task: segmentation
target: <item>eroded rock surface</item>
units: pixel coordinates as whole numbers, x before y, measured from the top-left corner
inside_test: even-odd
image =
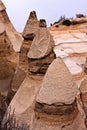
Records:
[[[47,69],[53,60],[54,60],[55,56],[55,55],[53,51],[54,43],[53,38],[50,34],[46,27],[46,21],[44,20],[40,20],[39,23],[41,25],[38,25],[38,29],[36,29],[37,31],[35,34],[34,40],[33,38],[31,38],[27,37],[27,39],[24,35],[24,40],[21,47],[19,55],[19,65],[17,70],[15,74],[16,74],[14,78],[13,79],[12,89],[15,90],[15,88],[19,88],[26,75],[29,74],[33,76],[38,74],[42,76],[43,75],[44,77],[44,73],[45,75]],[[29,19],[29,23],[26,24],[23,34],[27,35],[26,29],[30,31],[28,27],[29,26],[31,26],[32,30],[35,24],[36,27],[36,25],[37,17],[35,12],[33,11],[34,12],[30,12],[30,15],[28,21]],[[25,73],[23,74],[25,75],[17,77],[16,75],[21,75],[21,73]],[[29,36],[31,36],[31,32],[29,32]],[[16,83],[17,86],[15,86],[15,81]],[[32,26],[31,24],[32,22]],[[17,89],[16,90],[17,92]]]
[[[52,104],[57,104],[58,106],[58,102],[60,105],[60,103],[62,104],[66,103],[64,104],[69,104],[73,102],[78,90],[78,89],[72,78],[72,77],[68,69],[64,63],[62,59],[58,58],[59,59],[54,60],[51,65],[50,65],[44,78],[43,83],[38,95],[36,101],[37,99],[37,102],[49,104],[49,105]],[[50,94],[49,92],[50,90]],[[56,89],[53,89],[54,88]]]
[[[81,99],[83,104],[83,108],[85,112],[86,117],[85,121],[86,125],[87,128],[87,78],[83,80],[80,87],[81,95]]]
[[[28,57],[32,59],[39,59],[44,57],[48,55],[52,50],[54,46],[54,42],[52,37],[47,29],[48,28],[40,28],[36,34],[36,35],[33,41],[28,54]]]
[[[87,59],[86,57],[86,61],[84,65],[84,71],[86,74],[87,76]]]
[[[9,39],[5,30],[5,28],[4,24],[0,23],[1,27],[0,25],[0,92],[3,92],[1,93],[6,94],[9,90],[11,86],[11,82],[14,75],[15,70],[16,68],[16,64],[13,62],[12,61],[10,58],[10,55],[13,55],[11,56],[15,55],[15,50],[14,52],[13,47],[10,40]]]
[[[28,39],[33,40],[33,39],[35,36],[39,26],[39,24],[36,13],[37,12],[33,11],[31,12],[30,13],[30,14],[25,26],[23,33],[23,37],[26,39]]]
[[[14,48],[15,52],[19,52],[20,50],[20,49],[23,39],[21,35],[21,34],[18,33],[15,29],[10,20],[6,11],[6,8],[2,1],[0,1],[0,22],[1,20],[3,24],[4,24],[6,32],[10,40],[12,45],[13,45],[13,50]]]
[[[66,66],[62,60],[63,59],[57,58],[59,59],[54,60],[50,66],[49,67],[47,71],[40,89],[38,93],[36,98],[35,109],[35,118],[33,126],[34,129],[36,130],[40,129],[45,130],[54,130],[52,129],[59,130],[63,129],[66,130],[72,130],[76,129],[79,130],[81,129],[86,130],[85,124],[79,112],[78,107],[76,102],[76,98],[79,92],[79,91],[75,83],[74,82],[70,73]],[[81,122],[82,123],[78,125],[79,122]],[[76,125],[76,121],[78,122]]]

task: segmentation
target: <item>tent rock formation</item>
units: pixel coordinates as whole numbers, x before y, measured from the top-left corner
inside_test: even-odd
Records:
[[[53,129],[57,130],[61,130],[62,128],[65,130],[75,130],[73,129],[80,130],[86,130],[85,124],[83,119],[79,111],[77,103],[77,98],[76,98],[79,93],[79,90],[74,82],[72,77],[68,69],[62,60],[63,59],[57,58],[59,59],[55,59],[49,67],[43,80],[39,79],[42,77],[38,76],[40,77],[37,76],[35,81],[35,76],[32,76],[26,77],[21,86],[15,95],[13,99],[10,104],[12,109],[16,108],[15,109],[15,113],[17,117],[18,120],[29,123],[30,125],[30,130],[32,129],[37,130],[53,130]]]
[[[21,51],[20,50],[21,45],[23,40],[22,36],[16,31],[11,22],[7,14],[5,6],[2,2],[1,0],[0,1],[0,19],[5,26],[5,29],[8,36],[11,41],[12,45],[13,45],[13,49],[17,52]]]
[[[44,75],[48,67],[54,59],[55,57],[55,55],[53,51],[54,43],[53,39],[46,27],[46,22],[45,20],[41,20],[40,23],[44,27],[39,27],[39,25],[36,33],[34,39],[24,37],[24,40],[21,47],[19,55],[19,65],[15,74],[14,79],[13,77],[12,90],[13,90],[17,91],[25,77],[26,77],[27,74],[34,76],[35,74],[38,75],[38,74],[40,75]],[[29,21],[26,25],[24,30],[25,30],[23,34],[26,34],[27,35],[28,30],[30,31],[30,29],[26,26],[30,26],[32,27],[30,28],[33,28],[34,27],[34,23],[36,27],[36,22],[35,22],[37,19],[36,14],[33,10],[33,12],[31,12],[28,20]],[[21,76],[18,78],[17,74]],[[31,31],[30,33],[29,31],[29,35],[31,35]],[[33,25],[31,25],[31,21]],[[23,76],[20,75],[23,74]],[[27,33],[26,31],[27,28]]]

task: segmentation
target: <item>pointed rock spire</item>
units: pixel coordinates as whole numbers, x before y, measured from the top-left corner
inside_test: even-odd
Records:
[[[46,20],[44,19],[40,19],[39,22],[39,27],[45,27],[46,28],[47,27]]]
[[[6,11],[6,9],[2,1],[0,0],[0,21],[4,24],[5,28],[5,30],[10,40],[12,45],[13,45],[13,49],[17,52],[21,51],[20,50],[21,45],[23,40],[22,36],[18,33],[12,24],[10,20]]]
[[[28,39],[32,40],[34,37],[39,26],[39,24],[36,13],[37,12],[34,11],[30,12],[30,14],[25,26],[23,33],[23,37],[26,39]]]
[[[29,20],[32,19],[37,20],[37,16],[35,11],[31,11],[30,13]]]
[[[2,11],[6,9],[6,8],[2,1],[0,0],[0,11]]]

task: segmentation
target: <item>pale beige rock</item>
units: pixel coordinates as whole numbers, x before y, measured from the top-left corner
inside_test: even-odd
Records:
[[[87,93],[87,78],[83,80],[81,84],[80,89],[81,93],[83,94]]]
[[[46,28],[40,28],[36,34],[36,36],[33,41],[29,51],[28,53],[28,57],[32,59],[37,59],[42,58],[46,56],[52,51],[54,44],[53,38],[52,37],[49,32]]]
[[[36,130],[54,130],[52,129],[59,130],[75,130],[73,129],[80,130],[86,130],[85,121],[84,123],[84,118],[81,116],[77,105],[76,98],[79,93],[79,91],[73,80],[71,75],[68,69],[64,63],[62,59],[58,58],[59,59],[55,59],[49,67],[43,80],[43,82],[38,94],[37,94],[35,106],[35,117],[33,117],[33,119],[32,128]]]
[[[26,76],[26,74],[21,68],[17,68],[17,69],[14,76],[12,81],[11,88],[15,93],[19,88]]]
[[[12,100],[10,104],[11,105],[11,109],[14,110],[15,108],[15,113],[17,116],[17,117],[27,111],[27,108],[28,110],[30,106],[31,107],[35,99],[37,93],[40,87],[43,77],[41,76],[27,76],[24,80],[17,92]]]
[[[58,58],[59,59],[55,59],[49,67],[44,78],[43,83],[40,90],[38,95],[37,96],[36,101],[41,103],[45,103],[50,105],[51,104],[68,104],[72,103],[75,99],[76,96],[78,92],[78,89],[72,78],[72,77],[68,69],[64,63],[62,59]]]
[[[3,3],[2,2],[1,0],[0,3],[0,22],[1,20],[5,27],[5,30],[11,42],[11,44],[12,44],[15,51],[18,52],[20,51],[20,48],[23,40],[22,35],[17,32],[11,22],[6,11],[6,9]]]
[[[36,13],[37,12],[33,11],[31,12],[30,13],[30,14],[25,26],[23,33],[23,37],[26,39],[30,39],[30,40],[34,38],[38,29],[39,25],[39,24]]]

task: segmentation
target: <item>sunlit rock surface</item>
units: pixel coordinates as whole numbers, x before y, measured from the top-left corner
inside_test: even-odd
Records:
[[[48,28],[42,28],[44,27],[40,28],[36,34],[36,35],[33,41],[28,54],[28,57],[32,59],[39,59],[44,57],[48,55],[52,50],[54,46],[54,42],[52,37],[47,29]]]
[[[53,128],[57,130],[61,130],[61,129],[64,125],[64,130],[74,130],[75,128],[78,130],[86,130],[84,121],[81,115],[80,114],[76,101],[76,98],[79,93],[78,87],[76,85],[68,69],[62,59],[58,58],[59,59],[54,60],[50,66],[49,66],[43,81],[43,76],[41,77],[40,75],[36,76],[34,75],[30,75],[26,76],[25,80],[24,80],[19,89],[12,100],[10,105],[12,110],[15,108],[15,114],[18,120],[25,122],[29,123],[31,129],[40,130],[38,129],[47,130],[52,130]],[[55,77],[56,75],[56,79]]]
[[[52,37],[50,33],[46,27],[46,21],[42,19],[42,20],[39,21],[39,24],[37,32],[35,33],[35,37],[31,38],[30,39],[31,35],[31,32],[28,32],[29,30],[30,31],[28,27],[29,26],[31,26],[31,21],[32,21],[34,25],[35,24],[34,22],[36,21],[37,17],[36,18],[36,14],[33,10],[33,12],[30,12],[29,21],[30,22],[26,24],[23,34],[25,34],[24,39],[22,45],[20,49],[19,58],[19,65],[16,72],[14,77],[13,79],[12,86],[12,90],[13,90],[17,91],[23,81],[25,77],[28,73],[31,75],[39,75],[44,76],[44,73],[45,75],[47,69],[51,63],[55,58],[55,55],[53,51],[54,43],[53,37]],[[21,74],[24,74],[22,77]],[[28,36],[27,33],[29,33],[29,35]],[[26,34],[27,36],[27,38],[26,39]],[[33,24],[32,26],[33,29]],[[21,76],[16,76],[19,75]],[[25,30],[27,29],[27,31]]]
[[[33,12],[30,12],[30,14],[25,26],[23,33],[23,37],[26,39],[33,40],[33,39],[35,36],[39,26],[39,22],[37,18],[36,12],[35,11],[31,11]]]
[[[51,65],[49,67],[44,78],[42,86],[36,99],[37,101],[38,102],[47,104],[51,105],[52,104],[57,104],[57,105],[61,103],[62,104],[68,104],[73,102],[78,89],[76,85],[73,81],[73,79],[68,69],[64,63],[62,59],[58,58],[57,59],[53,61]]]
[[[6,11],[5,5],[1,2],[3,1],[0,1],[0,19],[4,25],[5,27],[6,32],[9,38],[10,39],[13,46],[13,50],[14,48],[15,52],[19,52],[20,50],[20,49],[23,39],[20,33],[17,32],[11,22]]]
[[[63,25],[61,25],[57,28],[53,26],[49,28],[50,32],[53,36],[55,43],[54,52],[56,53],[56,57],[60,57],[62,58],[69,69],[71,73],[74,77],[74,78],[76,81],[78,85],[78,87],[80,87],[80,83],[85,76],[84,71],[84,65],[86,60],[87,54],[87,33],[86,28],[87,24],[86,22],[82,24],[72,25],[68,27]],[[83,21],[87,20],[87,18],[83,18]],[[79,18],[78,21],[80,20]]]

